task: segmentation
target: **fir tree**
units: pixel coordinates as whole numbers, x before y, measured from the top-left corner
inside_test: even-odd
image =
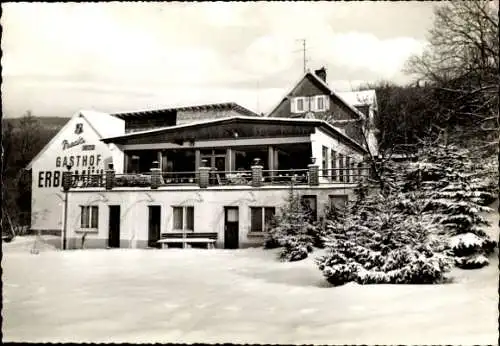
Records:
[[[313,245],[317,244],[319,237],[317,233],[318,227],[312,222],[310,212],[301,202],[299,197],[290,189],[287,201],[273,221],[273,226],[266,235],[264,245],[265,248],[271,248],[282,247],[279,256],[282,261],[297,261],[307,258],[308,254],[313,251]]]
[[[401,210],[401,201],[405,199],[398,193],[385,195],[380,194],[372,195],[360,200],[350,206],[343,222],[327,221],[327,227],[330,233],[327,243],[328,254],[317,259],[317,263],[325,278],[334,285],[340,285],[353,280],[361,284],[380,283],[436,283],[445,279],[445,274],[449,268],[447,257],[443,252],[444,248],[442,239],[434,231],[432,222],[421,213],[422,207],[417,199],[406,199],[406,204],[413,204],[414,215],[410,216]]]
[[[418,163],[410,164],[407,168],[405,189],[414,191],[418,189],[423,192],[422,199],[426,202],[425,213],[435,216],[435,221],[444,226],[443,230],[450,240],[449,244],[452,254],[456,257],[455,264],[462,268],[477,268],[488,264],[487,256],[495,249],[496,242],[491,239],[485,231],[489,223],[481,213],[492,211],[484,205],[490,203],[495,199],[495,189],[492,183],[491,172],[483,165],[479,165],[472,162],[470,151],[452,146],[436,146],[421,151]]]

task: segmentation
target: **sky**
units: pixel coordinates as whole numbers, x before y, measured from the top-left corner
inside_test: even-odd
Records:
[[[421,53],[426,44],[426,36],[433,23],[433,2],[232,2],[106,3],[2,3],[2,101],[3,115],[7,117],[22,116],[28,109],[38,116],[70,116],[79,110],[90,109],[106,112],[130,111],[223,102],[235,102],[258,113],[268,113],[303,75],[302,39],[306,40],[307,69],[313,70],[326,66],[328,84],[336,91],[348,91],[362,83],[386,80],[402,84],[412,79],[400,70],[409,56]]]

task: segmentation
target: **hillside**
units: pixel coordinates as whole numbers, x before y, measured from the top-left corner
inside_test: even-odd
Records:
[[[36,119],[41,125],[44,129],[51,130],[58,130],[63,127],[70,118],[66,117],[36,117],[35,115],[34,119]],[[5,122],[12,124],[15,127],[17,127],[22,118],[3,118],[2,121]]]

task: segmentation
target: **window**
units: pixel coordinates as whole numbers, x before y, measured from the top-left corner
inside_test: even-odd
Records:
[[[351,158],[347,156],[345,159],[346,160],[345,164],[346,172],[346,182],[349,182],[350,180],[350,173],[351,175],[350,168],[350,162]]]
[[[311,221],[316,221],[317,217],[317,197],[314,195],[305,195],[301,197],[301,202],[302,206],[306,211],[309,214]]]
[[[337,164],[336,159],[336,153],[332,148],[331,153],[331,158],[330,156],[331,162],[331,168],[332,168],[331,173],[331,177],[334,182],[337,178],[337,173],[336,168]]]
[[[326,177],[328,176],[327,164],[328,160],[328,148],[324,146],[322,148],[322,164],[323,176]]]
[[[173,230],[191,231],[195,230],[194,229],[194,206],[179,207],[181,206],[173,206]]]
[[[309,110],[309,106],[308,101],[310,100],[306,97],[296,97],[292,99],[291,105],[291,109],[292,113],[301,113],[305,112]]]
[[[251,215],[251,223],[250,232],[260,232],[267,231],[271,226],[275,213],[275,207],[250,207]]]
[[[98,228],[98,207],[96,206],[80,206],[81,210],[81,228]]]
[[[344,155],[339,153],[338,155],[339,165],[339,178],[340,182],[344,182],[344,170],[343,172],[344,164]]]
[[[304,99],[300,98],[298,98],[297,101],[297,111],[299,112],[303,112],[304,110]]]
[[[320,96],[316,97],[316,110],[321,111],[327,110],[326,109],[326,101],[324,96]]]
[[[329,195],[329,204],[330,208],[334,208],[338,210],[344,210],[346,207],[348,200],[348,196],[346,195]]]

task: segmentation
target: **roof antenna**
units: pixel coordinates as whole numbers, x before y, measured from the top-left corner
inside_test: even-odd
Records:
[[[307,70],[307,63],[306,50],[307,52],[306,45],[306,39],[299,39],[297,40],[302,42],[303,61],[303,73],[305,74]]]
[[[260,84],[258,79],[257,82],[257,108],[256,106],[257,110],[258,115],[260,112],[259,93],[260,95]]]

